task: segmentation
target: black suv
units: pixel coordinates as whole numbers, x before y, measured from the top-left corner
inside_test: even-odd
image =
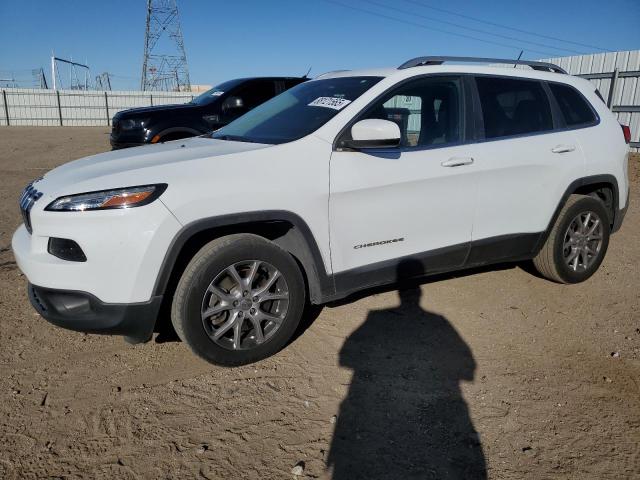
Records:
[[[110,142],[113,149],[137,146],[147,143],[155,143],[200,135],[220,128],[257,106],[288,89],[307,80],[307,77],[262,77],[260,78],[246,78],[227,81],[203,93],[188,103],[137,108],[121,111],[113,117]]]

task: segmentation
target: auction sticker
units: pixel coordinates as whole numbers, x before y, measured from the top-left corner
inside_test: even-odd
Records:
[[[307,105],[310,106],[317,106],[340,110],[350,103],[352,101],[347,99],[334,97],[319,97]]]

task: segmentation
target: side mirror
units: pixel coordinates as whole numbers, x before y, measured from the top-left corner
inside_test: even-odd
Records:
[[[234,96],[231,96],[224,100],[224,101],[222,105],[222,110],[226,111],[227,110],[239,109],[244,107],[244,103],[242,98]]]
[[[348,142],[346,146],[357,149],[395,147],[400,144],[401,134],[399,126],[392,121],[380,119],[366,119],[355,123],[351,128],[351,134],[352,140]]]

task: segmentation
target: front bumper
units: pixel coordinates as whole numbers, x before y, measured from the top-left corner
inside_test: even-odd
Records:
[[[41,316],[56,326],[82,332],[101,334],[122,335],[131,343],[139,343],[149,341],[152,335],[162,300],[162,296],[155,296],[146,302],[126,304],[104,303],[95,296],[85,292],[53,289],[36,286],[28,283],[28,293],[31,303]]]
[[[145,302],[151,299],[161,264],[171,243],[181,226],[160,200],[156,200],[150,204],[137,208],[114,210],[79,212],[51,212],[42,210],[45,202],[38,202],[31,211],[33,233],[29,234],[24,225],[19,227],[12,238],[12,248],[18,266],[31,284],[51,289],[86,292],[106,303],[125,304]],[[53,237],[73,240],[79,245],[86,257],[86,262],[67,261],[48,253],[49,240]]]
[[[139,129],[140,130],[118,131],[112,131],[110,135],[110,143],[113,150],[118,149],[139,146],[149,143],[151,138],[149,130]]]
[[[137,139],[133,140],[124,140],[116,138],[112,134],[110,137],[110,144],[113,150],[132,147],[140,146],[145,144],[144,139],[138,140]]]

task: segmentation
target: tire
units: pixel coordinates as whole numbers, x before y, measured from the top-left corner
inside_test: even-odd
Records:
[[[596,272],[603,260],[608,247],[610,232],[609,216],[603,202],[595,197],[574,194],[570,196],[560,213],[538,255],[533,259],[533,263],[539,273],[548,279],[560,283],[566,284],[584,282]],[[594,233],[587,235],[592,228],[597,219],[599,227],[595,227]],[[584,224],[585,220],[588,224],[582,232],[575,229]]]
[[[303,314],[305,303],[305,286],[302,274],[295,260],[289,253],[262,237],[250,234],[235,234],[216,239],[205,245],[190,261],[180,279],[172,302],[171,319],[177,334],[195,354],[212,363],[225,366],[234,366],[252,363],[270,356],[282,349],[294,334]]]

